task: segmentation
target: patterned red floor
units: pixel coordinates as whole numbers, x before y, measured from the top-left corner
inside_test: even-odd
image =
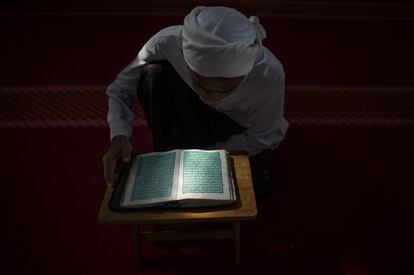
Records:
[[[11,87],[0,87],[0,127],[5,128],[27,127],[31,128],[42,127],[90,127],[107,126],[106,116],[107,112],[107,97],[105,93],[105,86],[80,85],[62,86],[33,86]],[[137,115],[136,126],[143,123],[143,114],[138,104],[134,104],[133,109]]]
[[[297,125],[379,125],[414,126],[414,86],[390,87],[303,86],[295,85],[286,87],[286,115],[290,123]],[[32,128],[39,127],[88,127],[107,126],[106,118],[107,108],[107,97],[105,93],[105,86],[78,85],[60,86],[23,86],[19,87],[7,86],[0,87],[0,127],[5,128],[28,127]],[[144,123],[144,115],[138,103],[135,103],[133,109],[137,117],[136,125]]]
[[[370,274],[366,268],[372,266],[376,275],[408,275],[407,267],[412,267],[413,225],[411,217],[413,212],[413,117],[414,95],[412,67],[414,60],[413,20],[337,20],[287,17],[283,18],[264,17],[261,21],[269,34],[264,44],[283,62],[287,77],[286,114],[292,125],[285,140],[273,156],[273,181],[275,192],[267,203],[261,206],[256,221],[242,225],[243,267],[236,270],[229,259],[232,255],[231,244],[186,244],[167,247],[146,243],[144,256],[150,267],[141,274],[212,274],[222,271],[228,274],[349,275]],[[97,215],[104,189],[101,157],[109,146],[109,132],[105,118],[107,109],[104,84],[110,83],[118,72],[130,62],[147,39],[163,27],[182,23],[182,16],[169,16],[109,14],[39,14],[28,13],[4,14],[0,17],[1,42],[0,125],[0,169],[3,181],[0,207],[3,224],[0,228],[3,270],[7,274],[135,274],[131,250],[131,237],[129,229],[99,225]],[[142,113],[136,104],[137,119],[134,131],[134,152],[151,151],[150,131],[143,124]],[[211,261],[210,267],[203,269],[206,257]]]

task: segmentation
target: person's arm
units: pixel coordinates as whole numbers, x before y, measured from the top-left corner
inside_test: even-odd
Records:
[[[255,155],[267,149],[276,147],[284,137],[288,126],[287,122],[284,118],[284,80],[282,75],[279,79],[270,85],[269,89],[275,89],[276,91],[272,93],[270,97],[264,98],[259,106],[255,109],[255,113],[252,127],[248,128],[241,134],[232,135],[226,142],[220,142],[209,148],[213,149],[225,149],[231,152],[247,152],[250,156]]]
[[[131,109],[133,101],[136,97],[137,87],[139,80],[140,71],[144,65],[150,62],[163,59],[158,49],[157,45],[158,33],[146,43],[132,63],[131,63],[119,73],[114,82],[109,85],[106,91],[108,98],[108,110],[107,119],[110,129],[110,145],[106,153],[103,158],[104,170],[104,177],[107,184],[112,185],[116,182],[123,162],[130,162],[132,147],[130,140],[132,133],[134,118],[134,114]]]
[[[111,140],[116,136],[122,135],[128,138],[131,137],[133,128],[134,114],[131,109],[133,101],[136,97],[138,81],[140,72],[143,66],[148,63],[153,61],[162,59],[162,57],[157,49],[156,42],[157,36],[154,36],[147,42],[133,61],[118,74],[114,82],[111,83],[107,88],[106,93],[108,96],[108,110],[107,119],[110,129],[110,138]]]

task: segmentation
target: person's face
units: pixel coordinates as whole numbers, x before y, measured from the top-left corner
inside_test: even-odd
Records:
[[[191,70],[192,69],[188,67],[190,78],[194,88],[196,89],[198,93],[204,100],[212,102],[217,102],[231,94],[239,85],[243,79],[243,76],[234,78],[212,77],[204,77]]]

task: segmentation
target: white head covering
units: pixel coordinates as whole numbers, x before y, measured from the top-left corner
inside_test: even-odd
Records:
[[[257,17],[253,16],[249,19],[235,9],[224,7],[210,7],[198,6],[189,13],[184,19],[183,34],[183,52],[186,62],[190,68],[201,76],[210,77],[224,77],[228,78],[244,76],[250,72],[259,53],[262,46],[262,39],[266,38],[266,33],[263,27],[261,26]]]

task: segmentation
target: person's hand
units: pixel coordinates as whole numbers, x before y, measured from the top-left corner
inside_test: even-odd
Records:
[[[115,184],[120,172],[122,165],[130,161],[131,156],[132,146],[130,142],[126,136],[120,135],[112,138],[110,146],[108,150],[103,158],[104,170],[104,177],[107,185],[111,185]]]

